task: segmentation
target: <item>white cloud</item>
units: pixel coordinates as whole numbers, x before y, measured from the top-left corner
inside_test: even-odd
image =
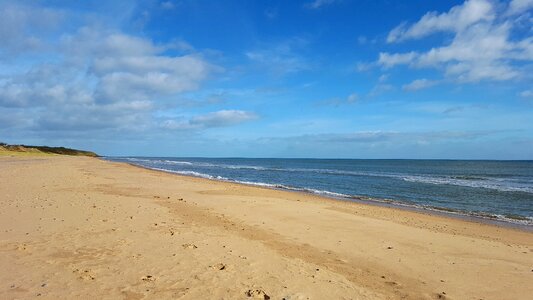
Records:
[[[75,34],[65,35],[62,38],[62,43],[63,49],[67,54],[73,58],[77,58],[86,59],[92,57],[122,57],[154,55],[163,52],[166,48],[161,45],[155,45],[148,39],[125,34],[120,32],[103,29],[96,27],[81,27]]]
[[[117,130],[139,131],[156,125],[154,113],[166,101],[179,97],[182,93],[195,90],[218,68],[211,64],[184,41],[172,41],[168,44],[156,44],[151,39],[124,33],[93,20],[91,27],[72,28],[70,33],[66,33],[53,39],[44,39],[45,34],[36,35],[36,39],[46,44],[47,49],[53,49],[51,58],[43,57],[36,60],[28,60],[26,65],[4,72],[0,85],[0,111],[9,110],[27,116],[26,129],[38,131],[55,131],[98,130],[105,128]],[[28,32],[27,28],[38,27],[40,23],[55,24],[51,16],[56,16],[55,12],[35,6],[26,6],[21,9],[17,6],[12,6],[18,9],[0,10],[0,24],[13,25],[19,37],[11,38],[13,28],[9,29],[0,26],[0,37],[6,38],[0,43],[0,55],[2,50],[22,47],[28,38],[33,38],[34,30]],[[190,52],[186,55],[174,54],[183,50]]]
[[[422,79],[417,79],[408,84],[402,86],[402,89],[408,91],[416,91],[421,89],[428,88],[437,84],[439,82],[430,80],[424,78]]]
[[[147,98],[175,94],[196,89],[201,82],[206,79],[212,69],[210,65],[199,56],[189,55],[180,57],[152,56],[114,57],[106,57],[95,60],[91,71],[100,78],[98,90],[105,99],[111,101],[125,99],[134,95],[138,98]]]
[[[77,77],[80,71],[66,66],[61,66],[50,64],[43,64],[33,67],[28,71],[17,74],[13,74],[0,82],[0,107],[43,107],[61,105],[68,103],[87,103],[92,102],[92,96],[85,85]]]
[[[46,45],[42,35],[57,29],[59,24],[64,17],[64,13],[59,10],[44,8],[38,8],[14,2],[1,2],[0,7],[0,54],[6,54],[13,55],[44,48]]]
[[[491,3],[485,0],[468,0],[462,5],[456,6],[446,13],[438,14],[435,12],[430,12],[426,14],[416,23],[409,27],[404,23],[392,30],[387,37],[388,43],[403,41],[403,40],[420,38],[438,31],[446,31],[459,32],[473,24],[483,21],[489,21],[494,19],[495,17]]]
[[[522,13],[533,8],[533,0],[512,0],[509,5],[507,13],[509,15],[521,14]]]
[[[453,37],[449,43],[441,46],[436,46],[425,52],[389,53],[380,53],[377,63],[384,68],[389,68],[399,65],[407,65],[418,68],[424,67],[435,68],[443,71],[446,76],[460,82],[475,82],[483,80],[493,80],[500,81],[513,79],[522,76],[521,71],[514,66],[516,62],[533,62],[533,38],[527,37],[520,39],[512,36],[514,23],[512,19],[504,17],[504,12],[489,1],[481,0],[470,0],[461,5],[451,8],[449,12],[440,14],[432,12],[425,15],[416,23],[410,26],[402,24],[391,31],[388,38],[389,43],[421,38],[440,31],[447,31],[452,33]]]
[[[413,52],[410,52],[406,53],[397,53],[393,54],[385,53],[379,53],[378,63],[386,68],[390,68],[401,64],[408,64],[412,62],[417,56],[417,53]]]

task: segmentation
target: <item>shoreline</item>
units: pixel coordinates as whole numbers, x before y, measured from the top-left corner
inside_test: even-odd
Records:
[[[326,200],[338,201],[342,203],[354,203],[413,212],[464,221],[518,230],[526,232],[533,232],[533,221],[529,220],[528,221],[495,215],[484,216],[473,213],[457,211],[444,208],[426,206],[404,203],[400,201],[391,199],[383,199],[365,196],[348,195],[344,196],[341,195],[337,196],[317,193],[305,188],[288,188],[281,185],[261,183],[245,182],[228,179],[221,179],[213,177],[209,178],[201,176],[196,176],[192,174],[184,174],[176,171],[159,168],[152,168],[140,165],[130,162],[126,162],[109,160],[105,157],[100,157],[99,159],[107,162],[120,163],[143,169],[175,175],[217,182],[222,182],[241,185],[250,187],[304,194],[322,198]],[[334,194],[332,191],[327,193]]]
[[[0,274],[0,299],[13,299],[39,297],[45,299],[75,298],[144,299],[251,299],[256,296],[264,299],[321,299],[527,299],[533,292],[530,284],[533,261],[533,233],[522,230],[463,220],[427,213],[327,198],[317,195],[205,179],[154,170],[131,164],[84,157],[49,156],[45,157],[0,157],[0,189],[5,194],[0,199],[0,268],[6,271]]]

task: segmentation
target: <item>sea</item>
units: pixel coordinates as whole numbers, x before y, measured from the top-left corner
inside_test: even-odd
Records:
[[[429,211],[520,225],[533,229],[533,161],[440,160],[406,160],[326,159],[230,158],[182,158],[160,157],[105,157],[109,160],[128,163],[165,172],[257,186],[310,193],[347,201],[360,201]]]

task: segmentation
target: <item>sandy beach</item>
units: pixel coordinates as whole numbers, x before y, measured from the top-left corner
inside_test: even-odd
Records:
[[[175,175],[87,157],[47,156],[0,157],[0,252],[0,299],[273,299],[529,299],[533,293],[533,232],[404,210],[333,200],[311,195]]]

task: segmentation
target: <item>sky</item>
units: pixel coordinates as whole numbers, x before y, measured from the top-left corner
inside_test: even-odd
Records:
[[[382,0],[228,1],[179,0],[157,1],[66,1],[0,1],[0,141],[8,143],[75,147],[110,156],[237,157],[380,158],[461,159],[533,159],[533,0],[402,1]]]

